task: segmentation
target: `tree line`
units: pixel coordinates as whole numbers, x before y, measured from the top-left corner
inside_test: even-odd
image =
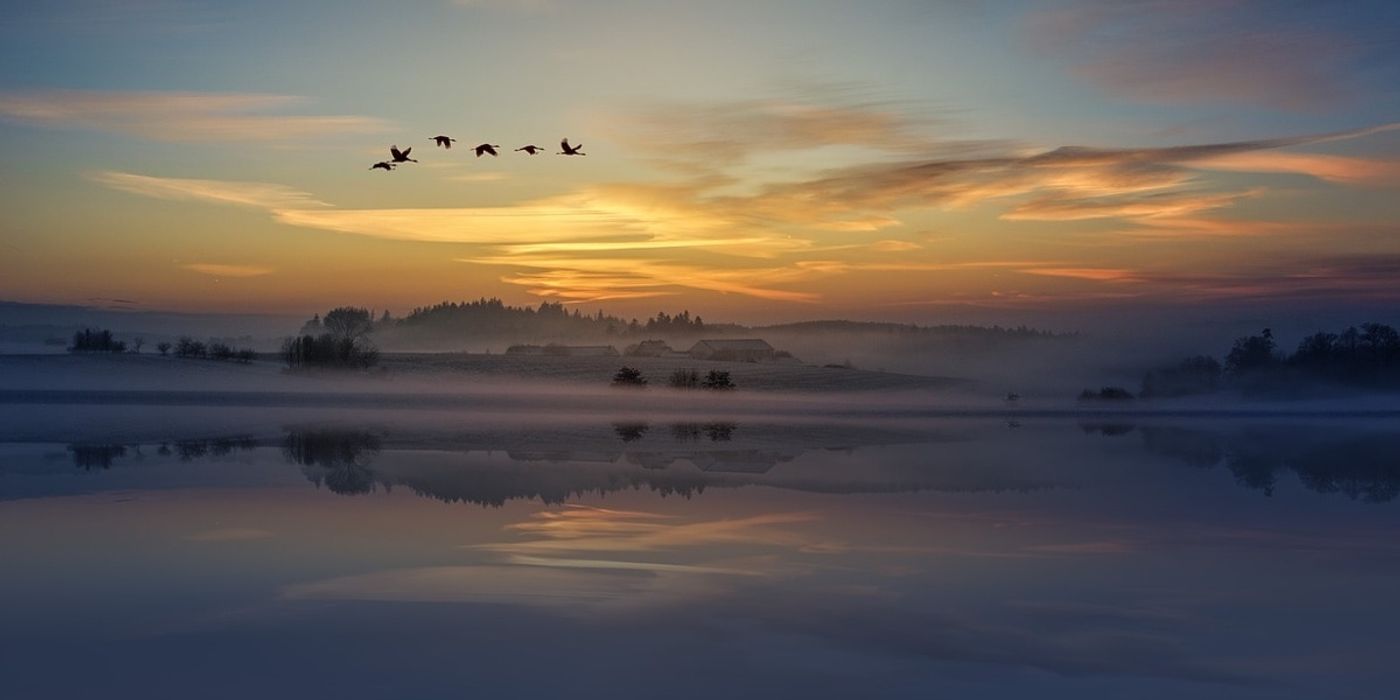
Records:
[[[1400,388],[1400,332],[1388,325],[1373,322],[1350,327],[1339,332],[1318,331],[1302,339],[1291,353],[1280,350],[1271,328],[1265,328],[1260,333],[1236,339],[1222,362],[1210,356],[1198,356],[1185,359],[1176,365],[1149,371],[1143,376],[1141,396],[1146,397],[1168,397],[1210,393],[1226,388],[1235,388],[1250,392],[1283,390],[1304,383],[1318,383],[1375,388]]]

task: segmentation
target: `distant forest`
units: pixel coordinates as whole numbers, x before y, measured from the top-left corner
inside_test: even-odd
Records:
[[[1148,372],[1144,377],[1141,395],[1145,397],[1167,397],[1209,393],[1231,387],[1248,394],[1289,393],[1319,385],[1348,386],[1375,389],[1400,389],[1400,331],[1383,323],[1365,323],[1358,327],[1350,327],[1338,333],[1320,331],[1303,338],[1292,353],[1280,352],[1271,329],[1265,328],[1260,334],[1237,338],[1222,363],[1209,356],[1188,357],[1177,365]]]
[[[749,326],[733,323],[710,323],[686,310],[673,314],[662,311],[647,319],[625,318],[598,311],[590,314],[552,302],[543,302],[536,307],[509,305],[497,298],[483,298],[472,301],[446,302],[416,308],[401,318],[394,318],[387,311],[377,315],[370,311],[376,343],[400,345],[455,343],[470,339],[503,339],[512,342],[571,339],[607,340],[611,338],[626,340],[655,337],[674,338],[693,338],[705,335],[730,336],[741,334],[761,336],[768,333],[787,335],[827,334],[932,335],[995,338],[1042,338],[1063,337],[1058,334],[1023,327],[1013,328],[952,325],[939,326],[835,320],[760,326]],[[322,330],[322,315],[317,315],[303,326],[299,335],[318,335]]]

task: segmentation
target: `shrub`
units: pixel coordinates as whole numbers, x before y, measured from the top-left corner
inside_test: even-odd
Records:
[[[257,359],[257,353],[251,349],[241,349],[236,352],[234,359],[240,363],[247,364]]]
[[[696,369],[678,369],[672,372],[668,381],[668,385],[673,388],[684,389],[696,389],[700,387],[701,383],[700,375]]]
[[[175,351],[176,357],[189,358],[203,358],[208,356],[208,349],[204,343],[193,339],[187,336],[182,336],[176,340]]]
[[[705,389],[716,390],[730,390],[735,388],[735,384],[731,380],[729,371],[711,370],[708,373],[702,385]]]
[[[94,352],[121,353],[126,351],[126,343],[115,339],[110,330],[104,330],[85,329],[74,334],[72,345],[68,347],[69,352],[77,353]]]
[[[172,344],[166,341],[162,341],[156,344],[156,348],[160,355],[164,356],[168,354],[172,347]]]
[[[635,368],[624,366],[619,369],[615,374],[612,381],[612,386],[629,387],[643,387],[647,385],[647,381],[639,370]]]
[[[233,359],[235,355],[235,350],[230,346],[226,344],[218,342],[211,342],[208,348],[209,357],[216,360],[223,360],[225,361]]]

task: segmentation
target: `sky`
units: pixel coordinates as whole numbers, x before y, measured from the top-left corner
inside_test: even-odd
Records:
[[[553,301],[630,316],[687,308],[717,319],[749,321],[842,317],[934,322],[959,309],[998,314],[1238,308],[1263,311],[1400,307],[1400,4],[1227,0],[1010,2],[723,0],[703,3],[620,0],[440,0],[409,2],[78,0],[6,4],[0,24],[0,205],[0,300],[202,312],[308,313],[347,303],[403,313],[416,306],[492,295],[520,305]],[[370,169],[394,145],[413,148],[414,162],[390,172]],[[584,157],[556,155],[564,137],[583,145]],[[472,155],[477,143],[500,144],[500,157]],[[432,145],[438,133],[459,139],[451,151]],[[545,147],[536,157],[512,151],[528,143]]]

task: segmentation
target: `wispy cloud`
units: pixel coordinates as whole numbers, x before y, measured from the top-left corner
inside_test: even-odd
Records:
[[[1197,161],[1194,165],[1204,169],[1254,173],[1279,173],[1303,175],[1330,182],[1352,185],[1389,186],[1400,184],[1400,161],[1371,159],[1330,155],[1263,151],[1226,154]]]
[[[1296,225],[1223,218],[1222,214],[1246,198],[1265,199],[1270,193],[1261,186],[1224,189],[1211,178],[1216,171],[1291,172],[1342,185],[1382,186],[1395,169],[1384,161],[1286,152],[1282,149],[1356,139],[1400,128],[1400,124],[1290,137],[1156,147],[1065,147],[1038,149],[983,141],[963,143],[923,139],[916,124],[877,104],[842,103],[827,107],[751,101],[727,104],[683,118],[669,140],[640,134],[630,143],[640,156],[694,165],[676,179],[591,184],[552,196],[489,207],[345,209],[328,205],[306,192],[275,184],[163,178],[116,172],[96,173],[93,180],[135,194],[257,207],[284,225],[386,239],[466,246],[452,255],[460,261],[510,270],[500,279],[541,297],[576,302],[648,298],[696,290],[791,303],[819,302],[822,280],[843,274],[881,272],[944,272],[999,267],[1040,277],[1072,278],[1104,285],[1104,293],[1121,294],[1138,273],[1079,261],[948,260],[902,235],[903,221],[927,212],[985,208],[989,216],[1012,222],[1099,222],[1097,236],[1201,238],[1294,232]],[[810,152],[831,146],[856,147],[837,159],[851,164],[810,171],[792,168],[777,176],[741,166],[752,156],[777,151]],[[826,259],[828,251],[861,251],[852,259]]]
[[[1136,282],[1141,280],[1137,273],[1130,270],[1118,268],[1074,268],[1052,267],[1034,267],[1020,270],[1020,272],[1036,275],[1068,278],[1101,282]]]
[[[275,272],[275,268],[261,266],[211,263],[190,263],[180,266],[185,269],[202,274],[216,277],[235,278],[250,278],[268,275]]]
[[[330,206],[307,193],[283,185],[264,183],[195,179],[162,178],[116,171],[105,171],[89,174],[90,179],[113,189],[144,196],[162,199],[195,201],[255,207],[269,210],[292,209]]]
[[[183,142],[198,141],[220,142],[285,141],[381,132],[388,128],[384,122],[370,117],[343,115],[300,115],[279,113],[304,103],[306,98],[283,95],[249,93],[50,90],[0,93],[0,118],[48,128],[81,129],[128,135],[150,140]]]

